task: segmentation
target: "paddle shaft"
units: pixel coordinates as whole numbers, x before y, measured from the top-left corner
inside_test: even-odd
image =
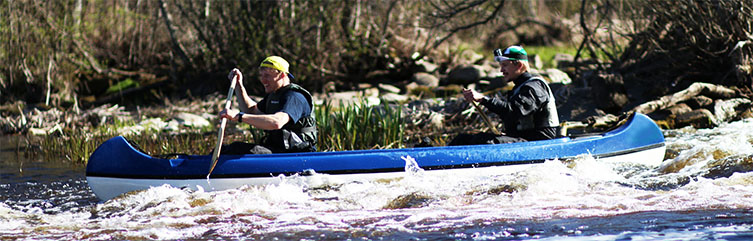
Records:
[[[483,112],[475,101],[470,101],[474,107],[481,116],[483,120],[484,120],[491,130],[495,135],[501,135],[501,134],[492,123],[488,116]]]
[[[226,126],[227,120],[226,118],[221,118],[221,122],[220,127],[218,133],[217,144],[214,150],[212,157],[212,164],[207,177],[208,179],[217,163],[220,152],[221,147],[223,142],[225,126]],[[229,109],[231,106],[233,96],[236,83],[235,77],[233,77],[227,97],[225,105],[225,109]]]

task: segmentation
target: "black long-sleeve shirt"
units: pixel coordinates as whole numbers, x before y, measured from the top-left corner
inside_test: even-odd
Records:
[[[514,80],[515,88],[511,91],[507,93],[506,98],[502,99],[498,98],[486,98],[480,102],[492,112],[495,113],[501,117],[504,123],[506,133],[510,136],[523,138],[530,141],[539,140],[552,139],[556,137],[556,127],[545,127],[521,128],[521,121],[528,119],[533,122],[541,122],[546,120],[537,120],[532,118],[539,117],[535,114],[547,110],[546,106],[550,100],[549,88],[545,82],[541,81],[527,81],[535,77],[531,74],[527,72],[522,74]],[[532,126],[537,126],[533,123],[526,123]],[[558,113],[552,113],[555,117]]]

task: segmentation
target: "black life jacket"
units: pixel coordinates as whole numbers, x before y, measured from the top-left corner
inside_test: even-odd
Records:
[[[273,114],[281,111],[285,104],[283,99],[289,91],[297,91],[305,96],[312,112],[307,116],[303,116],[295,123],[288,122],[280,130],[268,130],[265,138],[264,143],[282,152],[297,152],[316,151],[317,133],[316,121],[314,115],[314,107],[312,95],[307,90],[296,84],[291,83],[266,96],[263,101],[265,102],[264,114]]]
[[[536,111],[530,115],[524,116],[517,120],[517,124],[514,128],[518,131],[522,131],[536,129],[558,127],[559,125],[559,121],[554,96],[549,86],[545,80],[537,76],[532,76],[521,84],[517,84],[513,90],[511,96],[517,94],[521,87],[527,84],[532,84],[536,81],[540,81],[546,89],[548,97],[548,101]]]

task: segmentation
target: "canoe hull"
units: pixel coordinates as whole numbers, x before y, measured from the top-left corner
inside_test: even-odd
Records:
[[[601,161],[610,162],[631,162],[657,166],[663,160],[665,148],[663,135],[654,122],[642,114],[637,114],[630,117],[626,124],[612,131],[600,135],[571,139],[566,137],[552,140],[505,144],[353,151],[259,155],[231,155],[221,156],[210,180],[206,179],[211,157],[207,156],[182,156],[176,159],[162,159],[149,156],[137,150],[122,137],[115,137],[102,144],[92,155],[87,166],[87,180],[94,193],[103,201],[124,193],[164,185],[184,188],[210,190],[224,190],[249,185],[259,185],[276,184],[285,181],[302,182],[310,186],[369,180],[401,178],[411,174],[410,166],[417,166],[426,174],[478,175],[501,174],[515,172],[549,160],[574,158],[579,155],[588,154]]]

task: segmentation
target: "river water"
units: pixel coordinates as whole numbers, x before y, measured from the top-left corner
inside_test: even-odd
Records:
[[[386,182],[352,183],[322,188],[311,188],[291,182],[275,185],[212,192],[184,190],[164,186],[129,194],[104,202],[95,197],[86,183],[85,168],[63,162],[28,158],[14,152],[17,138],[3,136],[0,166],[0,240],[93,239],[141,240],[146,239],[182,240],[223,239],[279,239],[286,240],[397,239],[520,240],[533,239],[558,240],[753,240],[753,118],[724,125],[714,129],[685,129],[664,131],[670,155],[661,166],[604,164],[587,155],[570,162],[550,161],[513,174],[472,177],[422,175],[420,171],[403,179]]]

